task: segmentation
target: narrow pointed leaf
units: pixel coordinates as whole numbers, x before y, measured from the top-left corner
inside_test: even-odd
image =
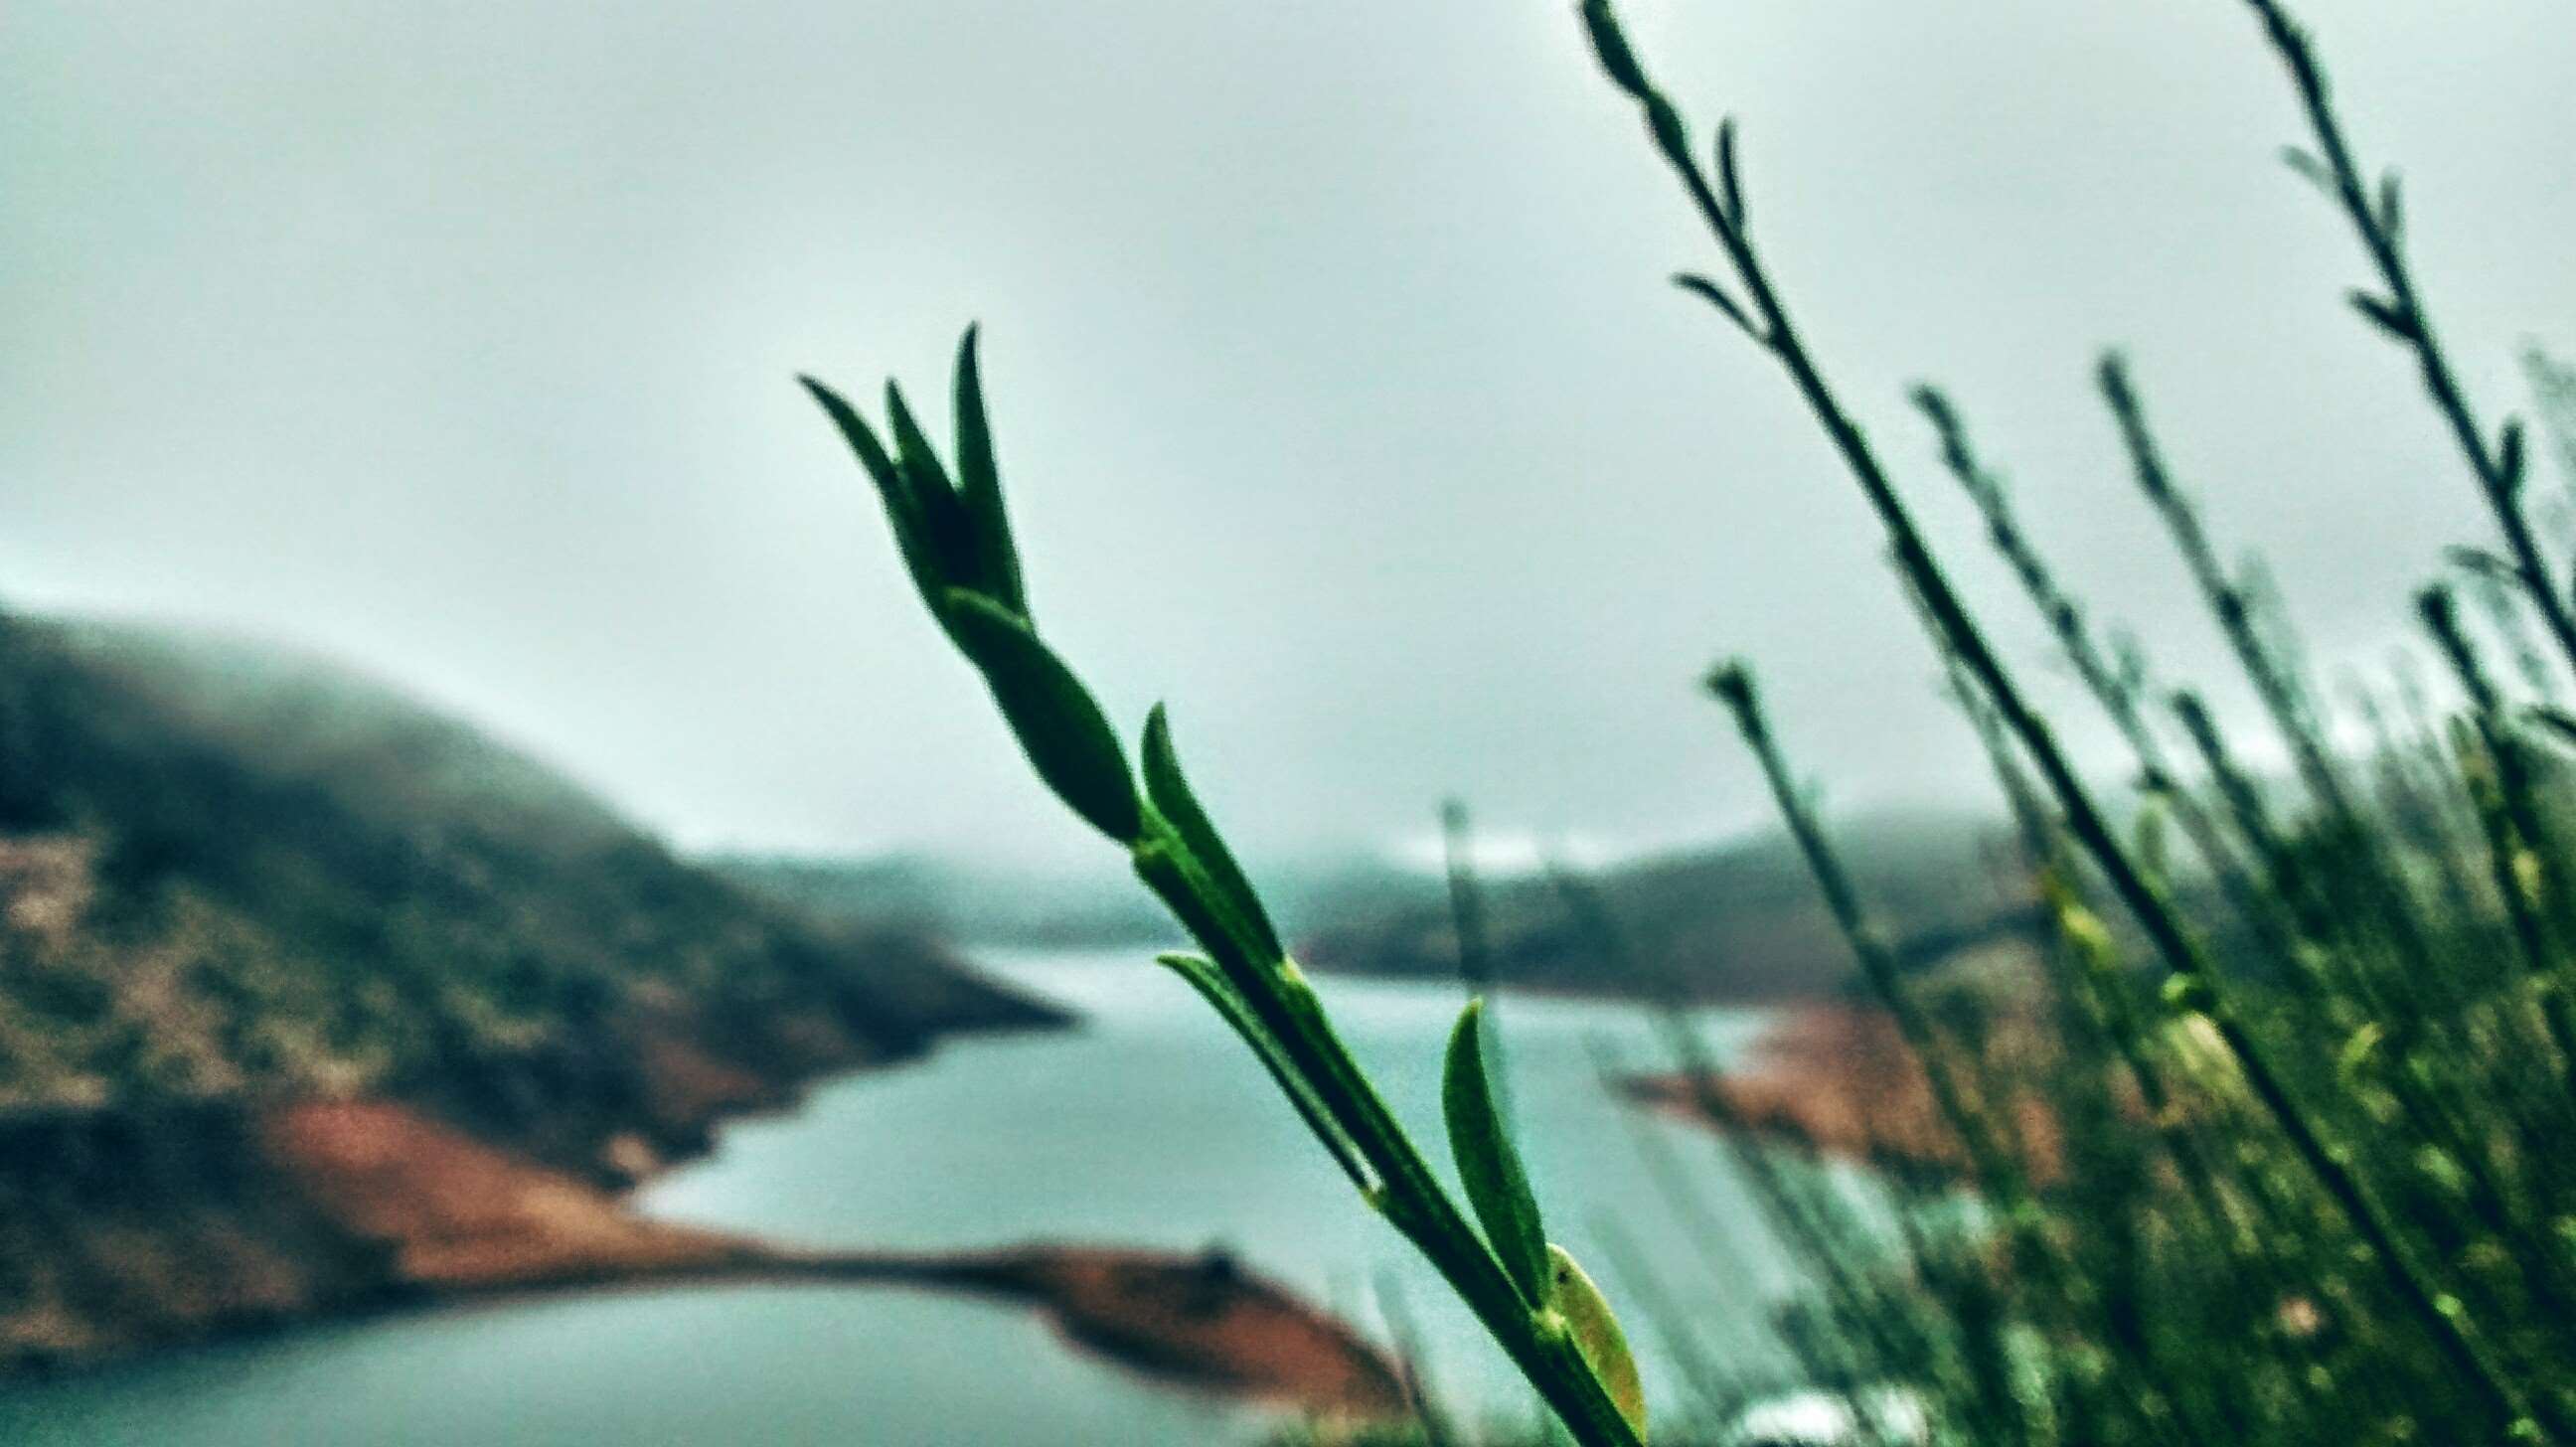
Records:
[[[950,584],[1002,599],[980,561],[976,526],[897,386],[888,382],[886,400],[897,465],[902,470],[924,526],[926,545],[934,551]]]
[[[2416,341],[2416,330],[2404,311],[2394,301],[2355,289],[2349,296],[2351,304],[2367,319],[2398,341],[2410,343]]]
[[[1165,709],[1159,702],[1149,714],[1142,745],[1142,767],[1148,798],[1176,830],[1209,877],[1253,929],[1273,960],[1284,958],[1285,950],[1255,890],[1197,799],[1184,774],[1174,746]]]
[[[1672,277],[1674,284],[1700,298],[1717,309],[1740,329],[1758,342],[1764,340],[1763,334],[1740,304],[1718,284],[1707,277],[1683,272]]]
[[[1300,1117],[1356,1186],[1366,1191],[1374,1180],[1347,1134],[1332,1119],[1274,1035],[1264,1026],[1211,959],[1199,955],[1176,952],[1157,955],[1157,962],[1184,978],[1245,1042]]]
[[[2143,646],[2135,635],[2124,629],[2114,632],[2111,642],[2116,679],[2123,694],[2134,695],[2144,689],[2148,676],[2148,666]]]
[[[2403,243],[2404,214],[2401,184],[2397,171],[2391,170],[2383,174],[2379,188],[2376,211],[2376,221],[2384,235],[2393,243]]]
[[[1641,100],[1650,93],[1648,81],[1616,18],[1606,0],[1582,0],[1581,16],[1598,60],[1607,76],[1622,90]]]
[[[2502,426],[2498,443],[2496,465],[2498,478],[2502,488],[2508,494],[2517,492],[2524,482],[2527,462],[2525,432],[2520,418],[2508,418]]]
[[[973,527],[978,569],[990,592],[1023,617],[1034,617],[1028,605],[1024,580],[1003,501],[995,453],[981,386],[977,329],[970,327],[961,342],[954,384],[954,407],[957,435],[956,462],[960,497]]]
[[[1639,1373],[1623,1332],[1606,1298],[1570,1254],[1552,1243],[1546,1247],[1555,1309],[1562,1314],[1587,1364],[1642,1443],[1648,1436],[1648,1420]]]
[[[1549,1289],[1547,1246],[1540,1215],[1519,1156],[1505,1129],[1487,1075],[1481,1036],[1481,1000],[1471,1000],[1459,1017],[1448,1048],[1443,1077],[1443,1108],[1452,1151],[1469,1199],[1497,1258],[1534,1308],[1547,1304]]]
[[[822,407],[862,463],[877,490],[908,571],[934,617],[941,615],[943,595],[957,580],[946,575],[939,556],[931,545],[928,525],[908,477],[858,412],[839,394],[812,377],[800,376],[799,381]]]
[[[1676,168],[1686,168],[1692,165],[1686,124],[1677,108],[1661,94],[1650,91],[1642,101],[1649,131],[1659,148]]]
[[[2462,571],[2495,581],[2517,586],[2521,584],[2522,576],[2517,568],[2506,559],[2488,549],[2467,545],[2455,545],[2444,550],[2445,559]]]
[[[1740,177],[1736,139],[1736,122],[1732,115],[1722,118],[1717,134],[1716,161],[1722,196],[1731,222],[1740,233],[1746,223],[1746,211]]]
[[[1064,803],[1102,833],[1123,844],[1133,844],[1142,834],[1142,807],[1118,737],[1084,685],[1018,616],[991,598],[960,588],[945,594],[943,614],[961,648],[978,667],[1033,768]]]
[[[2284,164],[2322,191],[2332,196],[2336,189],[2333,174],[2324,161],[2312,153],[2298,146],[2285,146],[2280,154]]]
[[[2576,747],[2576,716],[2553,705],[2538,704],[2525,706],[2524,713],[2526,718],[2540,725],[2563,747]]]
[[[2167,817],[2164,802],[2159,798],[2151,796],[2143,801],[2136,820],[2134,849],[2142,867],[2152,878],[2163,879],[2169,877],[2169,855],[2166,830]]]

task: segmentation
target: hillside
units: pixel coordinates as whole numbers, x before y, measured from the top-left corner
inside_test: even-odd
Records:
[[[1163,907],[1113,864],[1079,871],[1051,872],[917,855],[850,858],[735,853],[702,861],[722,876],[787,904],[843,923],[918,930],[935,937],[982,945],[1036,949],[1134,948],[1144,952],[1180,944],[1184,938]],[[1289,925],[1367,916],[1442,897],[1439,880],[1360,853],[1270,863],[1261,873],[1266,898]]]
[[[680,860],[560,775],[386,689],[323,663],[225,642],[99,625],[0,617],[0,1234],[0,1366],[91,1355],[372,1300],[394,1285],[388,1238],[317,1195],[273,1142],[279,1114],[337,1101],[426,1122],[571,1178],[615,1188],[700,1149],[723,1114],[782,1103],[814,1075],[917,1054],[943,1031],[1058,1024],[1061,1015],[968,972],[913,933],[822,922]]]
[[[1647,997],[1671,994],[1711,1001],[1762,1003],[1837,995],[1855,978],[1851,953],[1826,912],[1807,867],[1785,834],[1770,832],[1735,842],[1652,858],[1602,872],[1592,883],[1626,943],[1627,966],[1605,957],[1595,937],[1573,918],[1558,887],[1543,877],[1519,876],[1486,880],[1483,892],[1493,974],[1500,983],[1532,989]],[[1884,815],[1853,820],[1836,832],[1846,862],[1882,923],[1916,956],[1935,956],[2022,928],[2028,912],[2008,897],[1989,858],[1991,827],[1971,815]],[[1454,977],[1458,966],[1448,900],[1435,889],[1407,901],[1334,915],[1300,935],[1301,958],[1316,969],[1393,976]]]
[[[1594,882],[1629,942],[1637,967],[1622,975],[1571,917],[1557,888],[1542,877],[1515,874],[1484,881],[1496,977],[1522,988],[1631,996],[1678,993],[1699,999],[1760,1002],[1832,996],[1853,978],[1850,952],[1832,925],[1805,865],[1784,833],[1655,856],[1603,871]],[[1115,868],[1081,876],[1040,876],[914,857],[845,860],[736,855],[709,863],[726,877],[792,905],[854,925],[922,928],[947,937],[1008,946],[1160,948],[1180,938],[1157,904]],[[1255,866],[1254,872],[1304,963],[1321,971],[1453,979],[1457,966],[1445,881],[1435,875],[1379,859],[1355,857]],[[2006,896],[1990,857],[1996,826],[1968,814],[1886,814],[1859,817],[1837,831],[1842,849],[1880,917],[1914,955],[1930,957],[2022,929],[2029,912]]]

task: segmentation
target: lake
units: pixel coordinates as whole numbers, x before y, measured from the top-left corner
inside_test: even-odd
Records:
[[[1065,1347],[1034,1316],[990,1302],[886,1288],[754,1286],[598,1293],[327,1325],[0,1394],[0,1440],[29,1447],[439,1447],[469,1443],[536,1447],[1029,1447],[1254,1442],[1277,1419],[1148,1382]],[[987,967],[1085,1014],[1081,1030],[954,1041],[923,1062],[831,1082],[792,1115],[728,1126],[715,1155],[655,1182],[639,1199],[652,1214],[818,1245],[968,1248],[1041,1238],[1193,1249],[1222,1242],[1252,1267],[1339,1309],[1382,1340],[1385,1292],[1421,1323],[1433,1385],[1453,1403],[1492,1413],[1524,1410],[1527,1391],[1409,1248],[1360,1204],[1251,1059],[1187,988],[1136,952],[986,954]],[[1497,1010],[1514,1105],[1552,1233],[1582,1256],[1615,1300],[1625,1301],[1609,1219],[1723,1358],[1765,1352],[1758,1301],[1789,1281],[1705,1135],[1618,1104],[1599,1085],[1598,1051],[1654,1062],[1649,1025],[1635,1007],[1512,995]],[[1342,1031],[1428,1149],[1437,1146],[1440,1055],[1461,999],[1455,988],[1332,978],[1319,983]],[[1657,1150],[1688,1165],[1718,1220],[1742,1224],[1729,1267],[1708,1265],[1648,1165]],[[1627,1321],[1659,1398],[1678,1400],[1649,1324],[1631,1304]],[[1722,1055],[1741,1047],[1761,1017],[1712,1011],[1703,1026]]]

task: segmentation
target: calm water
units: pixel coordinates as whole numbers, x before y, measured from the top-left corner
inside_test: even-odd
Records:
[[[38,1447],[266,1447],[283,1443],[391,1447],[510,1443],[515,1447],[937,1447],[1249,1442],[1266,1419],[1146,1382],[1061,1346],[1033,1316],[994,1304],[886,1289],[759,1287],[603,1294],[319,1328],[0,1395],[0,1441]],[[966,1247],[1045,1237],[1192,1249],[1216,1242],[1377,1330],[1381,1283],[1390,1282],[1435,1345],[1434,1382],[1453,1400],[1517,1409],[1507,1367],[1389,1230],[1363,1210],[1248,1057],[1184,987],[1132,953],[998,957],[991,966],[1086,1013],[1083,1031],[952,1044],[923,1064],[832,1084],[795,1116],[730,1127],[717,1156],[656,1183],[642,1205],[663,1216],[821,1244]],[[1745,1294],[1781,1289],[1781,1268],[1748,1227],[1741,1245],[1758,1279],[1728,1281],[1698,1263],[1680,1222],[1651,1185],[1640,1131],[1690,1164],[1723,1220],[1749,1221],[1749,1208],[1713,1173],[1707,1141],[1612,1102],[1597,1085],[1595,1045],[1651,1060],[1645,1023],[1628,1007],[1512,998],[1500,1013],[1522,1126],[1553,1234],[1570,1243],[1621,1298],[1598,1223],[1614,1213],[1719,1353],[1749,1349]],[[1426,1141],[1437,1142],[1437,1063],[1459,999],[1450,989],[1328,979],[1322,986],[1346,1035]],[[1707,1028],[1723,1050],[1752,1032],[1753,1016],[1711,1015]],[[1653,1333],[1632,1307],[1630,1327],[1653,1370]]]

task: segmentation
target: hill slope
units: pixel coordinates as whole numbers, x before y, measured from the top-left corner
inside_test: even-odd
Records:
[[[386,1287],[386,1241],[313,1200],[289,1162],[260,1149],[272,1114],[320,1100],[377,1101],[576,1177],[616,1186],[698,1148],[723,1113],[780,1102],[814,1074],[914,1054],[944,1030],[1053,1024],[1062,1017],[958,966],[915,936],[817,921],[679,860],[562,777],[380,687],[324,664],[240,646],[128,629],[0,617],[0,1234],[0,1363],[75,1356],[363,1300]]]
[[[1607,958],[1549,880],[1526,876],[1486,881],[1483,891],[1493,973],[1501,984],[1544,990],[1753,1003],[1812,998],[1839,993],[1855,979],[1852,954],[1828,915],[1805,863],[1785,833],[1769,832],[1736,842],[1653,858],[1605,871],[1592,883],[1633,957],[1623,966]],[[1836,832],[1842,855],[1880,920],[1914,956],[1934,956],[2027,926],[2027,911],[2008,897],[1984,847],[1993,827],[1972,815],[1886,815],[1858,818]],[[1302,935],[1300,957],[1316,969],[1399,976],[1454,977],[1458,963],[1447,898],[1434,888],[1406,903],[1352,911]]]
[[[1546,879],[1525,875],[1488,878],[1484,890],[1495,973],[1503,984],[1551,991],[1760,1002],[1832,996],[1853,980],[1853,957],[1825,910],[1810,873],[1785,833],[1775,832],[1621,864],[1593,881],[1636,957],[1626,974],[1613,967]],[[1085,875],[1037,876],[908,857],[852,860],[740,856],[709,861],[726,878],[792,905],[850,924],[914,924],[953,937],[1000,945],[1126,947],[1144,953],[1182,940],[1159,905],[1113,868]],[[1458,969],[1446,885],[1439,875],[1385,860],[1355,856],[1296,864],[1255,860],[1253,873],[1304,964],[1323,971],[1451,980]],[[2033,922],[2027,902],[2014,899],[1989,859],[1998,826],[1971,814],[1879,814],[1848,821],[1836,830],[1840,848],[1883,924],[1923,958],[2025,931]]]

